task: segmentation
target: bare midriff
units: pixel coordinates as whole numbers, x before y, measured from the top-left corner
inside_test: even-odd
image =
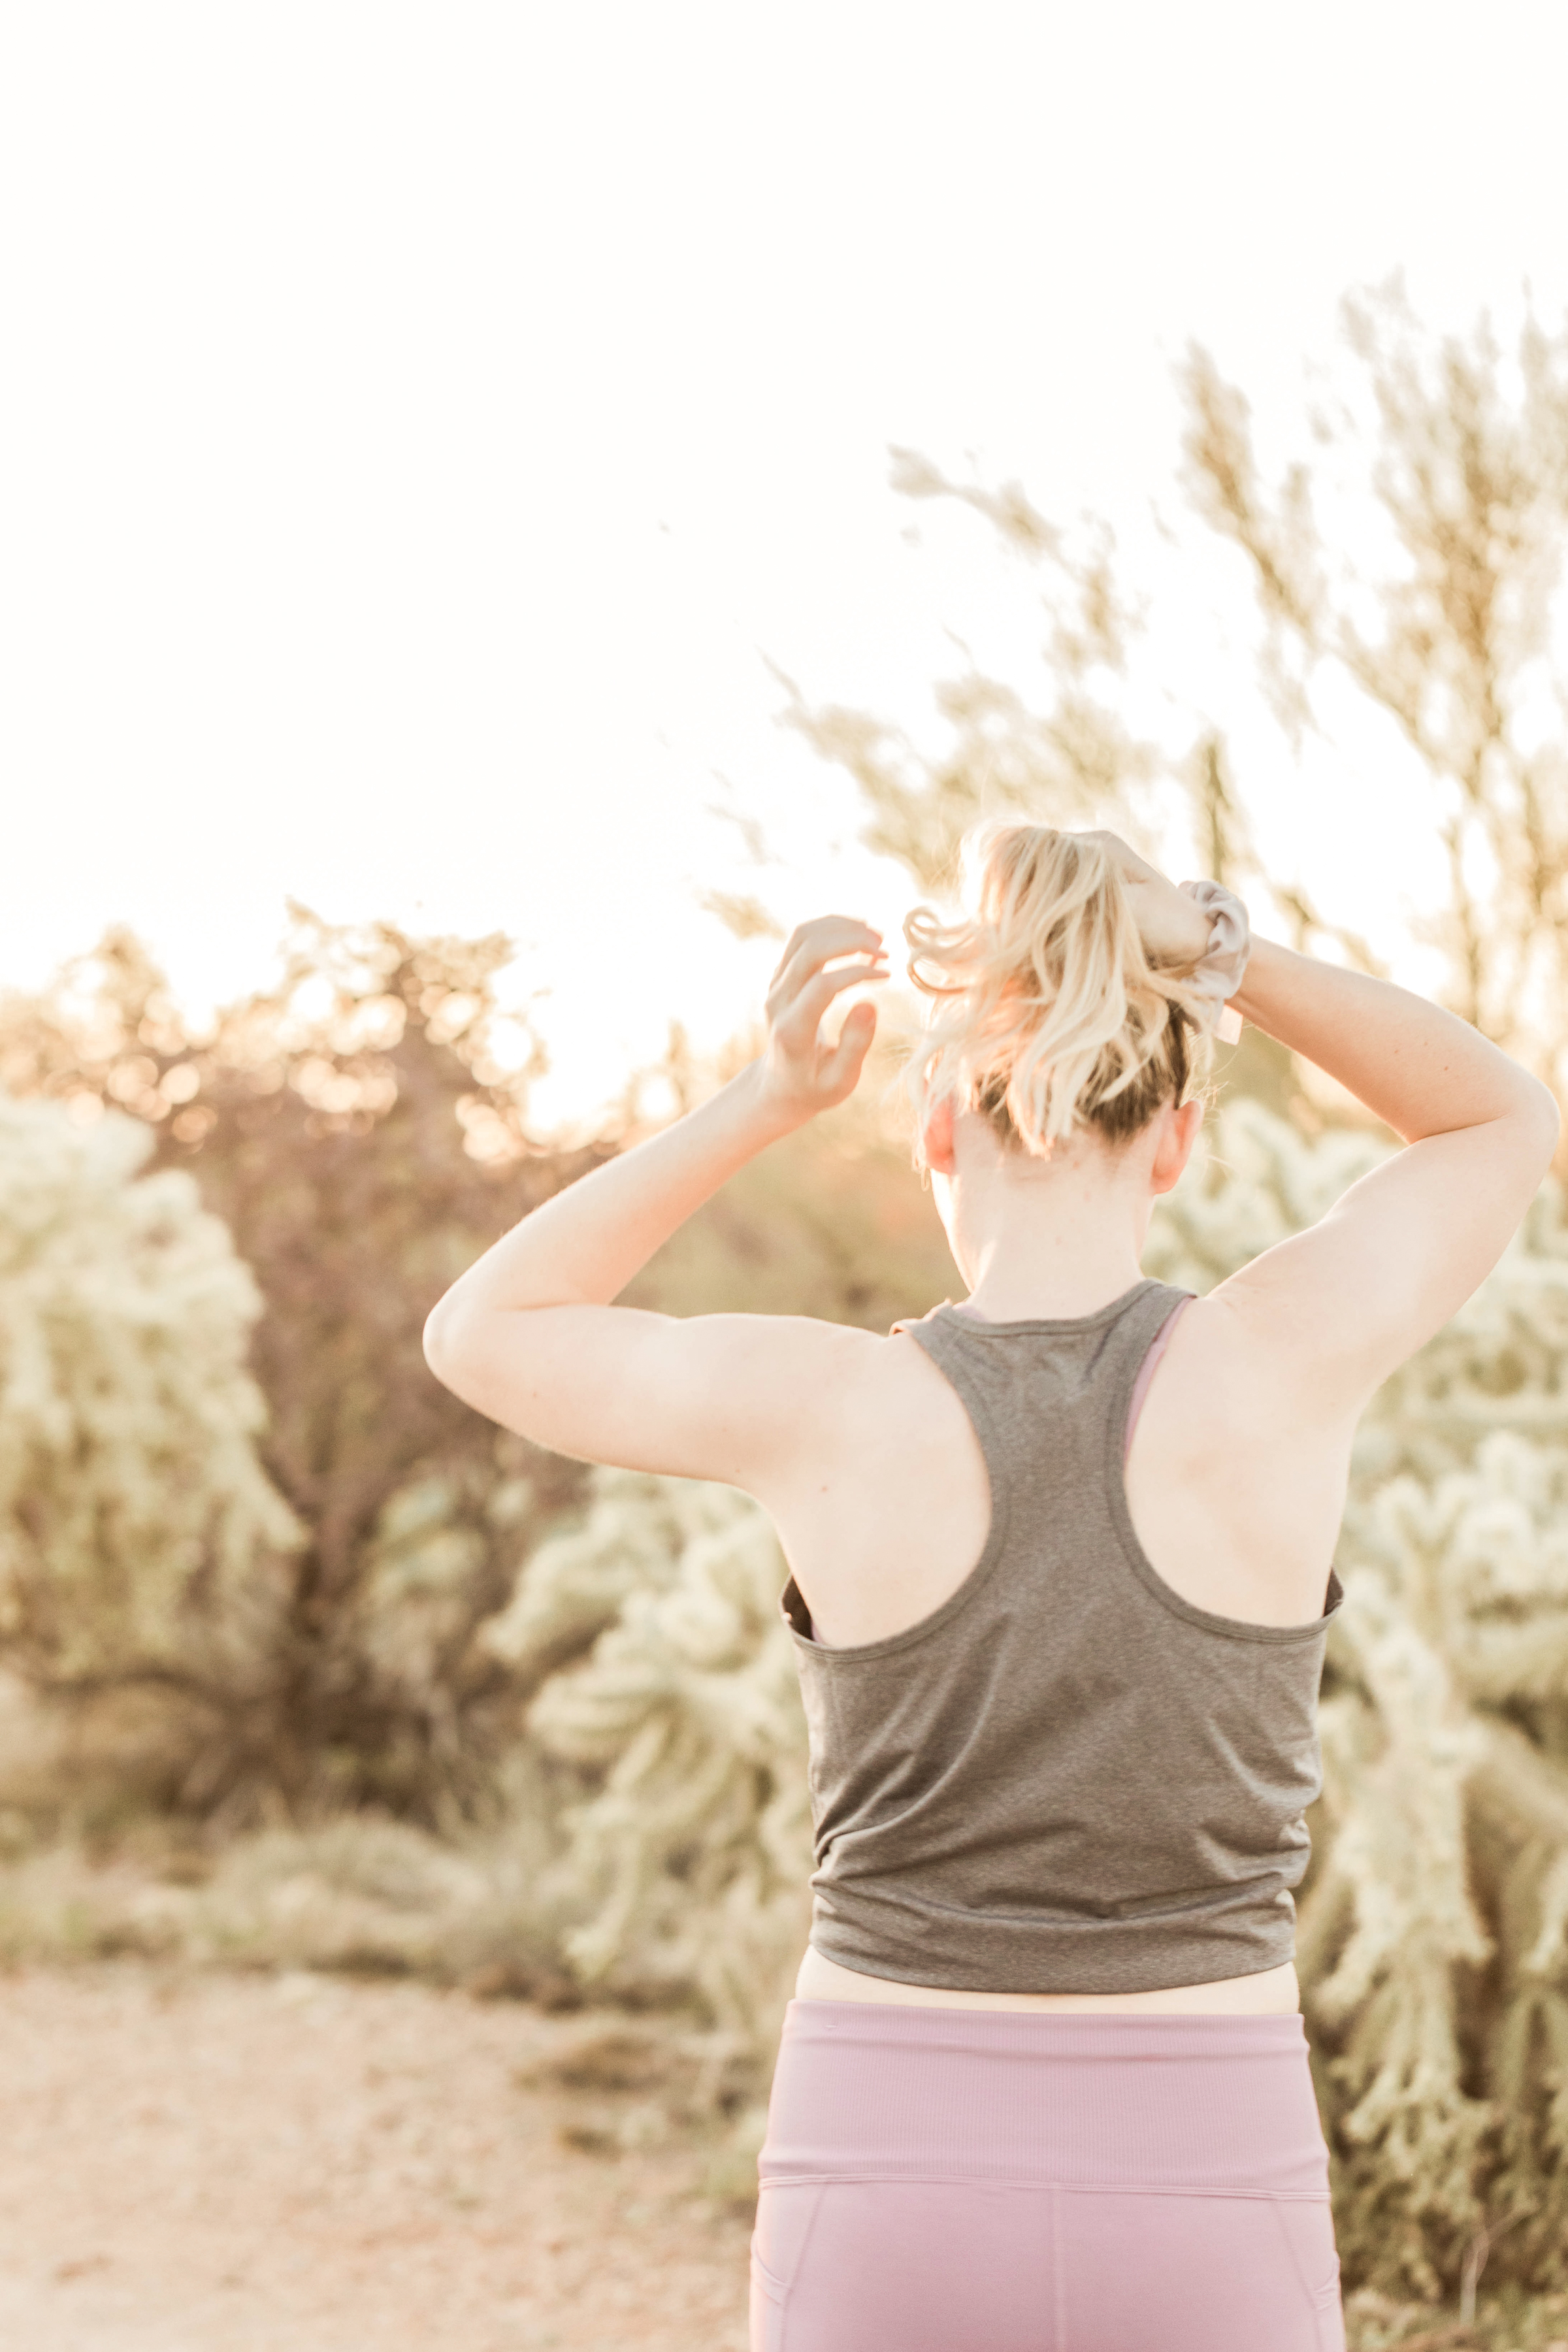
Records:
[[[1296,2012],[1300,2008],[1300,1987],[1294,1962],[1235,1979],[1163,1990],[1117,1993],[1002,1993],[922,1986],[877,1978],[848,1969],[808,1947],[796,1979],[795,1998],[804,2000],[859,2001],[888,2004],[1027,2012],[1256,2015]]]

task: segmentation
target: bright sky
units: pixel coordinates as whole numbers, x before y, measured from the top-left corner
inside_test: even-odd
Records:
[[[116,919],[134,924],[196,1006],[267,978],[291,894],[335,920],[383,914],[422,928],[509,931],[557,1064],[541,1115],[580,1115],[660,1047],[670,1013],[715,1043],[754,1010],[776,949],[737,943],[697,901],[709,886],[760,894],[785,923],[837,907],[895,927],[911,890],[857,847],[853,793],[779,728],[775,662],[814,699],[847,699],[928,729],[930,680],[958,665],[949,626],[988,659],[1021,655],[1032,634],[1026,583],[973,517],[898,500],[887,487],[889,444],[1026,486],[1047,514],[1103,510],[1118,524],[1132,583],[1155,573],[1172,740],[1205,701],[1231,714],[1271,851],[1335,912],[1385,939],[1434,882],[1430,842],[1407,831],[1419,801],[1370,738],[1300,774],[1246,713],[1249,625],[1236,568],[1173,551],[1149,523],[1150,500],[1179,520],[1173,363],[1194,336],[1252,394],[1266,450],[1297,449],[1304,362],[1332,359],[1340,295],[1403,266],[1417,309],[1438,327],[1516,318],[1525,279],[1549,321],[1568,303],[1568,158],[1560,121],[1568,37],[1560,0],[1462,9],[1399,0],[1033,7],[878,0],[542,6],[65,2],[8,11],[0,42],[0,663],[6,854],[0,866],[0,982],[34,983]],[[758,869],[715,803],[758,818],[781,863]]]

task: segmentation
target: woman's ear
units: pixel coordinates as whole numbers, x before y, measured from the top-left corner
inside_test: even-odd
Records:
[[[1157,1196],[1170,1192],[1179,1180],[1187,1164],[1201,1129],[1204,1107],[1201,1099],[1193,1099],[1179,1108],[1168,1107],[1163,1116],[1162,1130],[1151,1167],[1151,1190]]]
[[[951,1176],[955,1172],[954,1126],[953,1109],[951,1097],[937,1097],[928,1115],[922,1136],[922,1150],[926,1167],[936,1175]]]

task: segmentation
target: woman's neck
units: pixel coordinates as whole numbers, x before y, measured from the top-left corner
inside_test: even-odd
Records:
[[[1140,1151],[1113,1155],[1083,1144],[1056,1162],[1020,1168],[989,1158],[954,1171],[943,1213],[956,1264],[969,1286],[968,1311],[993,1322],[1089,1315],[1124,1294],[1142,1279],[1141,1255],[1152,1206],[1147,1172]]]
[[[963,1305],[965,1312],[990,1322],[1043,1319],[1071,1319],[1095,1313],[1135,1286],[1144,1277],[1135,1255],[1107,1255],[1103,1259],[1086,1258],[1051,1267],[995,1262],[974,1282]]]

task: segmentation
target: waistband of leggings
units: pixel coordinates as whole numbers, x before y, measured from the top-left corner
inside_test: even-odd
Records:
[[[1306,2053],[1305,2021],[1299,2011],[1258,2015],[1100,2012],[1001,2011],[899,2003],[791,2000],[785,2011],[783,2032],[787,2040],[840,2047],[1068,2058],[1142,2062],[1262,2058]]]
[[[1319,2200],[1328,2197],[1327,2158],[1300,2012],[1259,2016],[984,2011],[876,2003],[795,2000],[786,2011],[759,2172],[763,2183],[936,2179],[1074,2183],[1086,2188]]]

